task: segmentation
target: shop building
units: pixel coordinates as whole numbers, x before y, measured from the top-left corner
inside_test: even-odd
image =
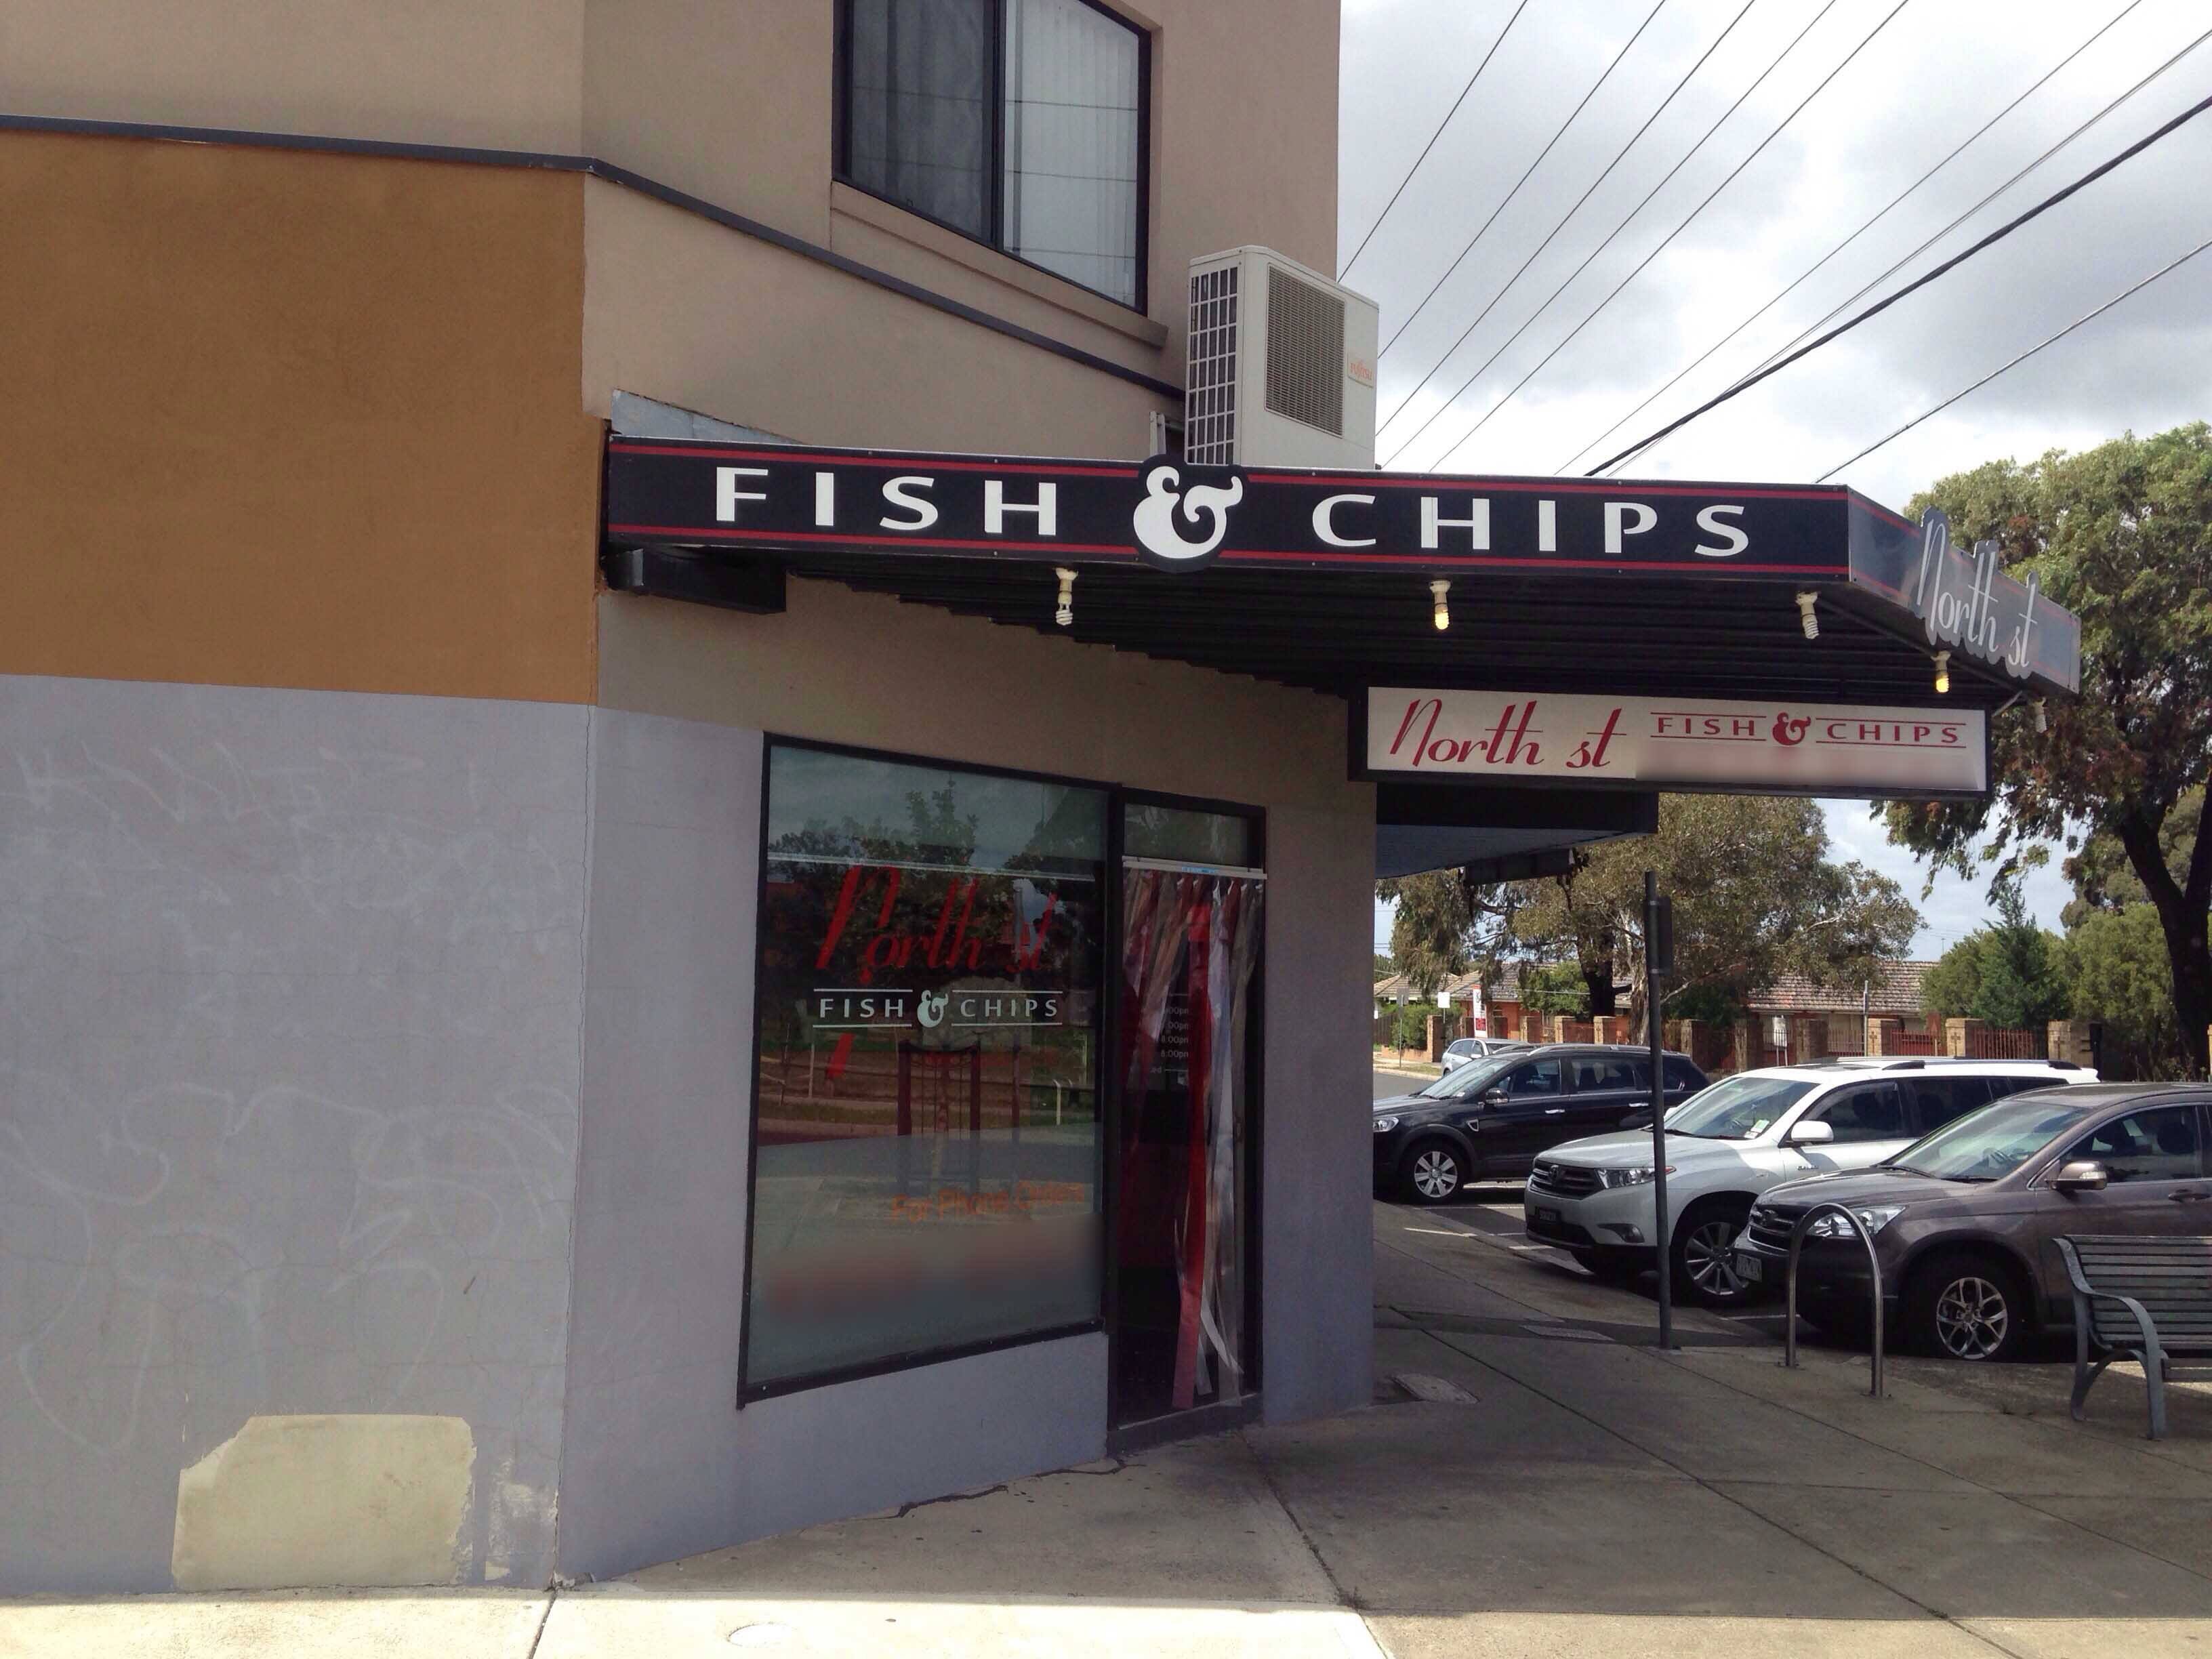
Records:
[[[1151,1437],[1342,1410],[1369,1397],[1366,951],[1375,877],[1464,862],[1529,874],[1577,841],[1648,828],[1665,787],[1976,792],[1990,708],[2069,688],[2071,619],[1845,490],[1398,477],[1240,447],[1191,364],[1243,339],[1192,273],[1267,268],[1324,296],[1334,264],[1336,7],[1324,0],[866,0],[723,9],[645,0],[338,9],[32,1],[12,14],[0,82],[0,301],[17,323],[0,435],[0,524],[14,601],[0,616],[0,974],[1,1589],[542,1581],[646,1562],[1090,1459]],[[1373,363],[1324,328],[1319,397],[1353,444]]]

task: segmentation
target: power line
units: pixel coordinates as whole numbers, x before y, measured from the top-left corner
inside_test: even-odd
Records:
[[[1720,350],[1870,229],[2065,68],[2142,4],[2144,0],[2130,0],[2122,9],[1983,124],[1980,127],[1759,308],[1574,453],[1554,471],[1562,474]]]
[[[1530,0],[1521,0],[1516,9],[1413,163],[1351,257],[1340,268],[1338,275],[1340,281],[1359,258],[1472,90]]]
[[[1465,446],[1486,424],[1574,339],[1717,198],[1887,27],[1912,0],[1899,0],[1756,147],[1747,155],[1667,237],[1650,252],[1563,338],[1449,447],[1442,461]],[[1486,363],[1467,384],[1470,387],[1490,364]],[[1492,363],[1507,346],[1501,346],[1490,360]]]
[[[1899,427],[1820,476],[1815,483],[1822,483],[1926,421],[2070,334],[2212,247],[2212,238],[2208,240],[2070,324]]]
[[[1377,355],[1378,360],[1394,346],[1457,270],[1530,179],[1663,8],[1668,0],[1657,0],[1641,23],[1534,160],[1415,307],[1385,341]]]
[[[1419,393],[1555,239],[1701,69],[1759,0],[1745,0],[1745,4],[1711,44],[1579,198],[1454,342],[1413,390],[1399,401],[1384,417],[1385,423]]]
[[[1732,381],[1727,390],[1731,395],[1763,374],[1784,356],[1979,211],[2173,67],[2212,37],[2212,30],[2208,29],[1938,230],[1924,239],[1913,248],[1759,362],[1749,374]],[[1638,453],[1662,442],[1677,426],[1662,428],[1590,470],[1589,477],[1616,468]]]
[[[2212,97],[2205,98],[2088,172],[1911,283],[1802,346],[1771,362],[1594,469],[1591,477],[1669,434],[1875,316],[1979,254],[2157,143],[2212,106]]]

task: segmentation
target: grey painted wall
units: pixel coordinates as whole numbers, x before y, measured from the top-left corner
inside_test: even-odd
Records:
[[[0,1589],[93,1590],[167,1588],[180,1474],[260,1413],[427,1413],[465,1419],[474,1453],[453,1564],[461,1579],[542,1583],[551,1567],[582,996],[586,710],[538,704],[7,677],[0,685]]]
[[[751,1021],[763,734],[754,730],[601,709],[593,718],[592,879],[569,1386],[560,1531],[561,1570],[608,1575],[638,1565],[1100,1455],[1105,1419],[1103,1338],[1041,1344],[735,1407],[746,1210]]]

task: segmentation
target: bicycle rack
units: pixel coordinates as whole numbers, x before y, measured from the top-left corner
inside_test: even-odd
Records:
[[[1832,1200],[1816,1204],[1798,1218],[1790,1235],[1786,1278],[1785,1354],[1781,1364],[1785,1368],[1797,1369],[1797,1274],[1802,1243],[1811,1224],[1822,1215],[1831,1212],[1841,1215],[1867,1249],[1872,1303],[1870,1396],[1879,1399],[1883,1397],[1884,1339],[1882,1279],[1871,1232],[1845,1204]]]

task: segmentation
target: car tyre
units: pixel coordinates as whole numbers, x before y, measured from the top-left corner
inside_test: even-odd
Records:
[[[1416,1144],[1407,1153],[1401,1175],[1401,1187],[1407,1200],[1419,1205],[1437,1205],[1450,1200],[1464,1185],[1469,1174],[1462,1156],[1447,1142],[1434,1140]]]
[[[2010,1261],[1982,1252],[1957,1251],[1941,1253],[1915,1270],[1904,1298],[1901,1337],[1920,1352],[1978,1363],[2002,1363],[2017,1358],[2030,1340],[2028,1300],[2025,1279]]]
[[[1733,1243],[1747,1222],[1750,1205],[1742,1200],[1715,1199],[1692,1203],[1674,1226],[1670,1254],[1675,1296],[1690,1304],[1715,1309],[1731,1309],[1747,1305],[1755,1298],[1758,1288],[1738,1277],[1733,1263]]]

